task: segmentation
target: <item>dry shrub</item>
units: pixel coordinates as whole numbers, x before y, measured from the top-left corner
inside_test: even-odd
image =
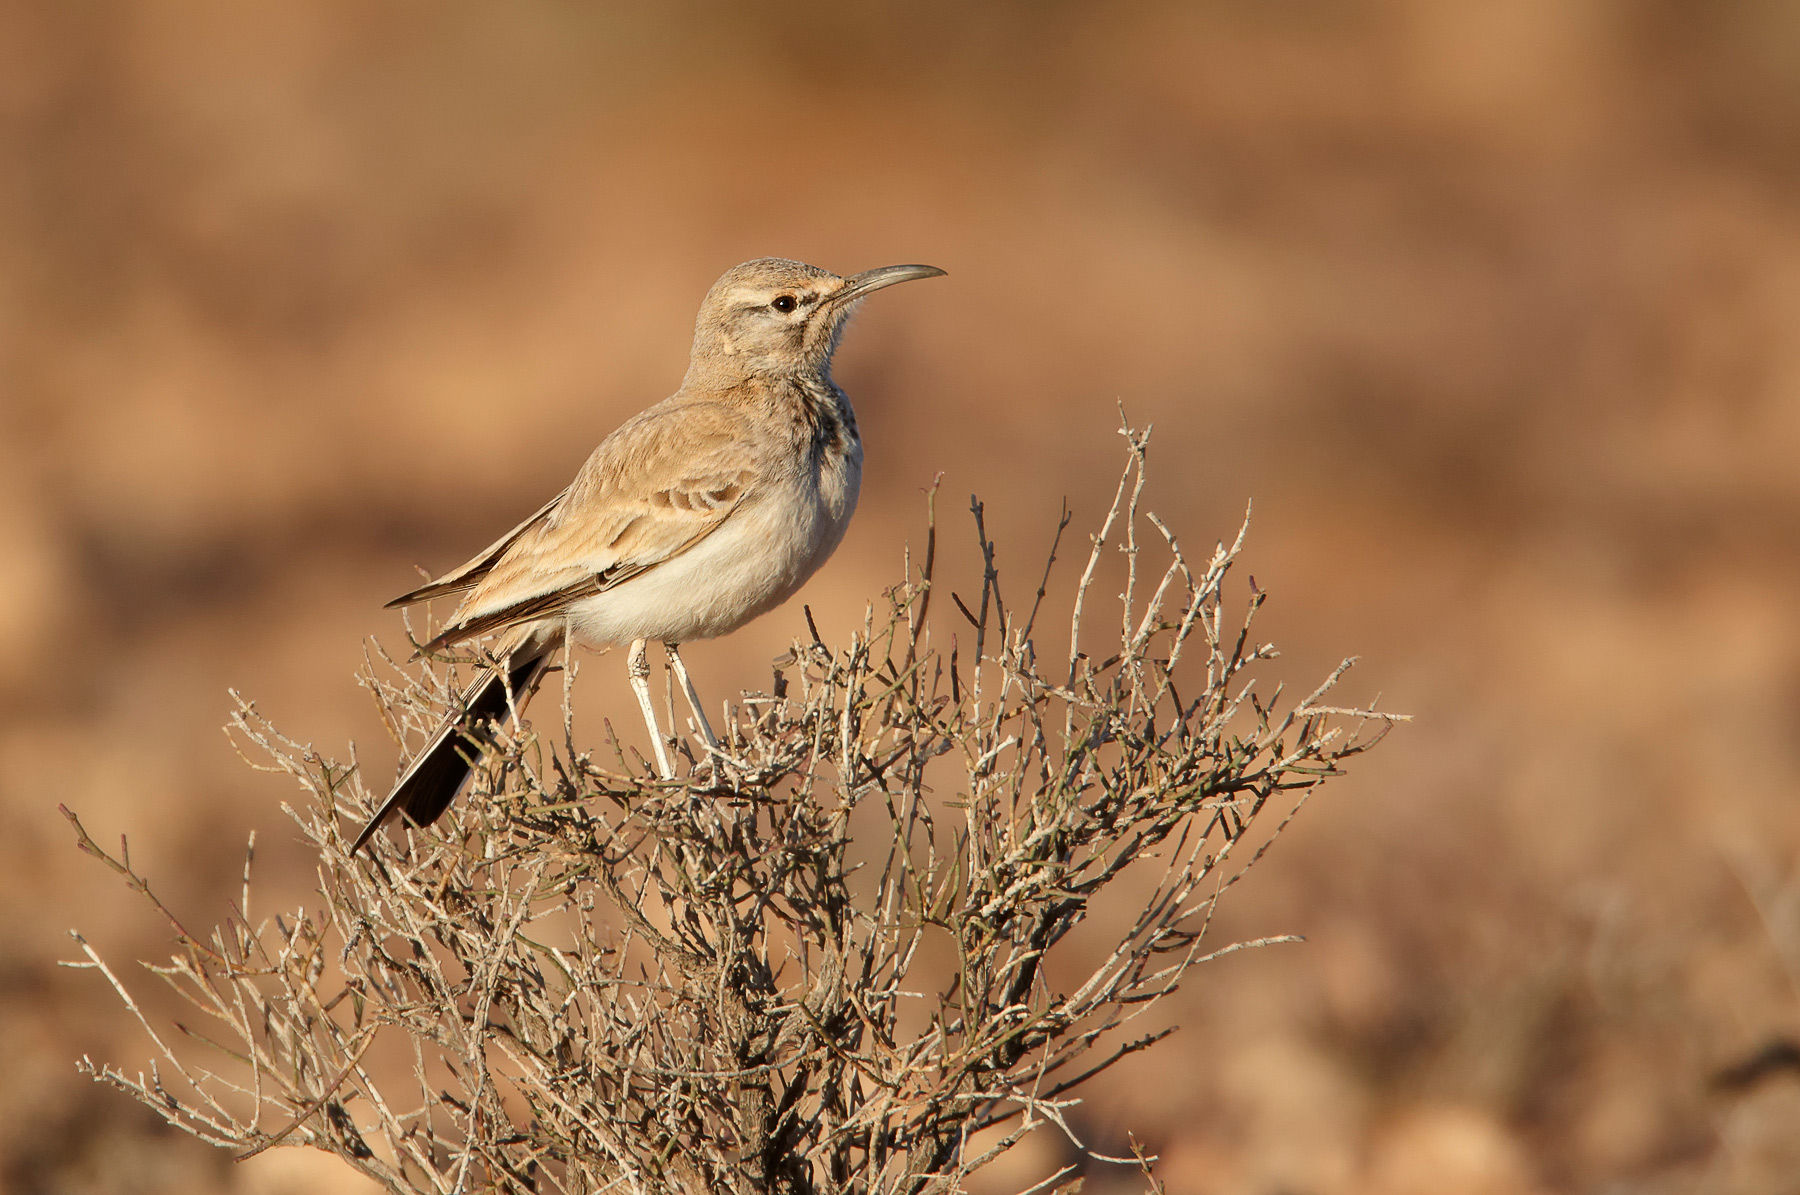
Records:
[[[1214,908],[1320,783],[1382,736],[1390,716],[1325,704],[1347,663],[1298,702],[1250,676],[1276,653],[1249,636],[1260,591],[1231,619],[1222,595],[1245,536],[1195,569],[1160,520],[1141,508],[1147,435],[1124,428],[1130,459],[1074,589],[1068,659],[1046,669],[1036,650],[1055,551],[1028,611],[1006,604],[978,502],[971,505],[985,565],[977,596],[934,598],[935,523],[920,563],[844,648],[805,641],[778,663],[770,693],[741,699],[718,758],[688,759],[687,779],[664,782],[612,742],[609,763],[526,721],[503,728],[468,797],[432,831],[382,834],[361,858],[344,848],[377,799],[354,764],[331,761],[281,735],[247,703],[233,717],[236,736],[308,794],[291,816],[319,852],[317,907],[252,921],[248,858],[241,907],[203,937],[175,926],[179,952],[152,971],[202,1014],[198,1023],[160,1032],[92,947],[81,947],[151,1034],[156,1056],[147,1075],[81,1064],[201,1140],[247,1155],[280,1143],[326,1150],[396,1191],[948,1192],[1042,1124],[1074,1136],[1064,1116],[1086,1080],[1163,1037],[1131,1026],[1202,962],[1254,943],[1211,944],[1206,933]],[[376,651],[364,676],[395,735],[417,742],[455,693],[454,668],[407,669]],[[1111,952],[1070,974],[1058,947],[1104,893],[1123,913]],[[1100,653],[1086,651],[1088,592],[1112,550],[1124,552],[1123,608]],[[81,843],[162,908],[125,853],[106,855],[75,822]],[[933,615],[961,622],[948,653],[934,645]],[[1073,1189],[1073,1166],[1035,1189]]]

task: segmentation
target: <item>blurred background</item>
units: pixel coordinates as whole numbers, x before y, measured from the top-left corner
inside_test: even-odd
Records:
[[[245,837],[256,830],[264,911],[305,901],[312,867],[279,809],[294,789],[245,767],[218,730],[235,686],[296,738],[385,770],[396,755],[353,677],[366,635],[403,642],[382,601],[463,558],[558,490],[605,431],[677,385],[699,296],[724,267],[759,254],[799,257],[840,271],[926,260],[952,276],[870,302],[838,358],[869,444],[862,513],[806,597],[828,635],[856,626],[923,527],[923,490],[940,471],[951,516],[979,489],[1011,575],[1032,575],[1064,498],[1091,528],[1116,478],[1118,407],[1156,427],[1150,502],[1192,546],[1229,535],[1255,499],[1247,568],[1273,596],[1260,630],[1286,650],[1274,674],[1306,689],[1345,654],[1363,657],[1343,694],[1418,717],[1322,794],[1223,910],[1222,936],[1301,932],[1309,941],[1211,963],[1168,1012],[1183,1032],[1106,1077],[1075,1123],[1097,1149],[1146,1142],[1172,1192],[1800,1191],[1800,1077],[1793,1068],[1719,1074],[1800,1036],[1800,89],[1800,7],[1785,0],[1567,0],[928,5],[648,6],[220,3],[138,7],[45,1],[0,6],[0,1158],[1,1191],[366,1191],[333,1160],[286,1149],[239,1167],[74,1074],[78,1055],[139,1066],[150,1047],[94,973],[56,968],[78,926],[115,962],[167,956],[170,938],[110,873],[75,853],[59,801],[132,856],[184,918],[210,926],[236,895]],[[766,685],[768,662],[803,628],[798,602],[686,658],[709,693]],[[612,657],[586,668],[581,719],[636,718]],[[994,1179],[1028,1183],[1062,1156],[1046,1139]],[[1095,1166],[1091,1191],[1141,1190],[1130,1175]]]

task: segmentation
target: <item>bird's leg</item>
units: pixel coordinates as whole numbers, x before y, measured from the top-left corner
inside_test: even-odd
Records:
[[[630,681],[650,733],[659,773],[664,780],[672,779],[674,774],[655,716],[651,700],[648,681],[649,669],[646,640],[638,639],[632,642],[628,656],[627,664]]]
[[[691,679],[680,656],[678,644],[665,642],[672,672],[679,678],[688,703],[694,714],[707,749],[707,763],[712,784],[717,785],[724,781],[737,786],[736,778],[743,766],[726,754],[710,725]],[[713,826],[720,829],[716,813],[713,816]]]
[[[697,720],[702,738],[714,754],[719,751],[719,743],[705,715],[696,690],[679,654],[679,645],[672,642],[665,642],[664,646],[667,653],[670,666],[682,686],[687,701]]]

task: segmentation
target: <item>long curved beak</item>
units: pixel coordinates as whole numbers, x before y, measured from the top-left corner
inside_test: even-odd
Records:
[[[905,264],[881,267],[860,272],[846,279],[846,285],[832,296],[829,300],[833,306],[841,306],[855,301],[874,291],[902,282],[945,275],[946,271],[929,265],[917,264]]]

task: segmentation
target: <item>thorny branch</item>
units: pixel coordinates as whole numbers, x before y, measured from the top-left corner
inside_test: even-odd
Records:
[[[241,699],[229,729],[258,766],[290,773],[307,795],[290,814],[318,851],[318,906],[249,922],[249,860],[241,907],[203,940],[182,928],[124,854],[107,854],[73,818],[81,848],[106,862],[174,925],[180,952],[152,971],[197,1012],[199,1026],[159,1035],[123,982],[84,941],[78,965],[98,969],[149,1033],[156,1060],[140,1075],[83,1060],[83,1068],[199,1138],[246,1156],[279,1143],[325,1149],[395,1191],[947,1192],[1041,1125],[1079,1144],[1066,1114],[1084,1083],[1168,1034],[1130,1029],[1203,962],[1254,943],[1205,943],[1216,902],[1256,862],[1314,789],[1382,736],[1392,716],[1325,703],[1349,661],[1301,702],[1261,697],[1251,671],[1276,653],[1250,636],[1260,590],[1233,622],[1222,596],[1245,535],[1193,562],[1162,522],[1142,509],[1148,434],[1124,427],[1128,462],[1073,589],[1067,661],[1046,670],[1033,631],[1057,548],[1021,621],[1002,599],[997,551],[973,502],[983,575],[973,603],[952,592],[949,654],[934,645],[935,519],[920,566],[839,650],[813,636],[778,662],[770,692],[746,695],[729,720],[721,766],[703,759],[684,783],[662,783],[614,742],[606,762],[524,722],[505,727],[460,811],[431,832],[376,838],[373,856],[348,856],[343,828],[358,825],[375,800],[354,761],[333,762],[283,736]],[[409,670],[375,649],[362,677],[392,734],[416,743],[455,693],[455,668]],[[1074,959],[1057,950],[1103,892],[1130,873],[1129,908],[1103,957]],[[1083,645],[1091,587],[1117,555],[1124,565],[1118,638],[1098,660]],[[1031,1189],[1072,1190],[1068,1167]],[[1149,1171],[1153,1160],[1136,1141],[1124,1163]],[[973,624],[974,652],[958,647],[959,619]]]

